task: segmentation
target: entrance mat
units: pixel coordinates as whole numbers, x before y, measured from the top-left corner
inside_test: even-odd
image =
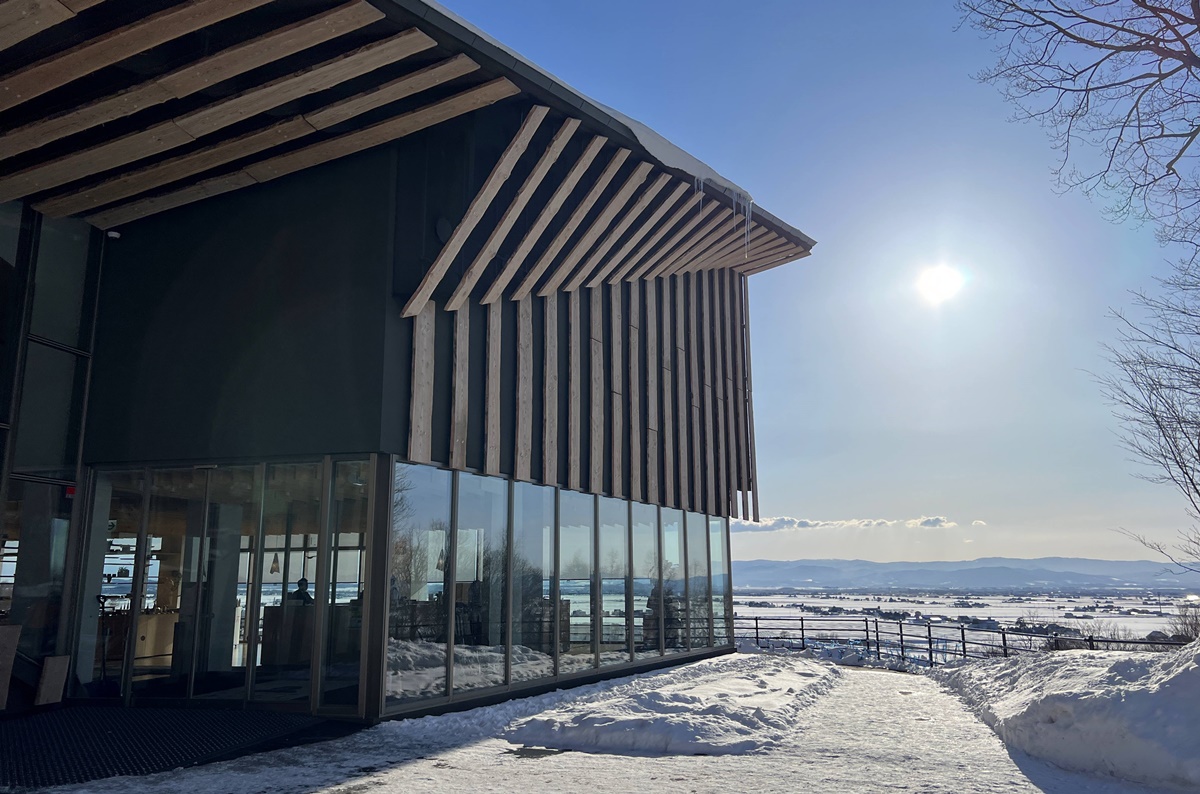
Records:
[[[306,715],[251,711],[151,708],[123,708],[74,706],[0,720],[0,791],[17,792],[125,775],[142,775],[347,735],[361,729],[363,725],[319,719]]]

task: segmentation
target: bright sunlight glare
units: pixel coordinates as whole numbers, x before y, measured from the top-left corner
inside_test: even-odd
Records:
[[[966,281],[960,271],[943,264],[926,268],[919,275],[916,285],[918,291],[924,300],[931,305],[936,306],[941,304],[955,296],[961,289]]]

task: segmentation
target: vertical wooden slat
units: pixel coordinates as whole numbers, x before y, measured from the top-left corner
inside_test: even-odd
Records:
[[[435,343],[435,323],[436,307],[431,301],[413,320],[413,337],[412,378],[410,408],[409,459],[414,462],[431,463],[431,419],[433,403]]]
[[[631,297],[645,291],[645,309],[642,335],[645,340],[645,393],[646,397],[645,436],[644,447],[641,438],[641,422],[631,418],[631,428],[634,441],[631,451],[631,464],[645,458],[645,500],[654,504],[663,504],[659,487],[659,438],[660,434],[658,402],[659,398],[658,381],[659,371],[657,315],[657,281],[632,283]],[[641,383],[641,345],[630,344],[631,368],[638,368],[631,376]],[[631,401],[640,407],[640,393],[631,389]],[[641,321],[640,307],[634,307],[631,301],[631,313]]]
[[[469,310],[455,312],[453,351],[453,369],[450,460],[450,468],[461,470],[465,468],[468,428],[469,364],[470,330]]]
[[[558,295],[553,295],[544,299],[544,384],[543,413],[543,460],[542,483],[549,485],[560,485],[560,478],[558,447],[559,425],[558,417],[559,399],[559,358]]]
[[[679,476],[679,460],[675,443],[675,407],[674,343],[672,331],[672,287],[669,281],[663,279],[661,308],[659,316],[661,327],[660,343],[661,347],[659,390],[661,395],[660,430],[660,448],[662,452],[662,482],[663,504],[674,507],[680,506],[677,485],[681,488],[685,478]],[[660,282],[655,281],[655,290]]]
[[[485,474],[500,475],[500,453],[501,447],[500,426],[501,376],[501,344],[502,322],[501,306],[497,304],[488,305],[485,405]]]
[[[752,366],[748,284],[747,277],[738,275],[742,283],[742,314],[744,326],[745,346],[747,428],[748,436],[750,481],[749,482],[753,508],[753,521],[761,521],[760,512],[757,473],[753,397]]]
[[[719,325],[722,336],[721,352],[722,356],[722,371],[724,386],[724,411],[726,432],[727,466],[727,493],[729,513],[730,517],[740,517],[738,498],[741,456],[737,441],[738,437],[736,419],[736,395],[734,389],[734,360],[733,355],[734,321],[732,301],[733,297],[733,280],[728,271],[719,271],[718,276],[721,287],[720,295],[721,319]]]
[[[730,302],[733,313],[732,330],[733,334],[734,378],[735,395],[734,399],[736,436],[736,444],[739,459],[738,474],[738,490],[744,495],[749,494],[749,456],[746,403],[747,397],[745,378],[745,337],[742,312],[742,290],[744,277],[732,273],[729,278],[732,289]],[[748,517],[748,500],[743,502],[742,517]]]
[[[702,347],[701,409],[703,413],[703,425],[706,469],[705,474],[706,485],[705,504],[707,513],[715,515],[718,511],[722,465],[719,440],[720,427],[717,416],[719,409],[715,399],[716,391],[716,378],[713,365],[713,318],[711,302],[711,283],[705,274],[697,274],[692,277],[700,304],[700,323],[698,329]]]
[[[684,510],[690,505],[691,491],[690,485],[689,424],[687,373],[685,343],[684,287],[682,278],[675,278],[673,291],[664,288],[664,323],[670,332],[664,335],[664,356],[668,359],[673,375],[670,391],[674,394],[674,408],[673,431],[677,437],[675,475],[678,481],[679,499],[677,506]],[[671,408],[668,400],[664,400],[664,409]],[[672,306],[669,312],[665,307],[668,303]]]
[[[567,487],[572,490],[581,491],[581,380],[581,346],[586,335],[580,325],[580,301],[579,292],[568,293],[568,380],[568,466]]]
[[[642,389],[642,338],[646,339],[649,345],[655,334],[647,326],[643,332],[642,309],[642,283],[634,283],[630,289],[630,294],[627,325],[628,329],[628,376],[629,436],[630,498],[636,501],[648,500],[652,503],[658,504],[656,495],[649,485],[644,489],[642,467],[645,444],[656,431],[649,423],[650,408],[647,413],[645,441],[643,440],[642,407],[642,394],[652,395],[647,383],[646,389]],[[651,482],[650,468],[647,464],[645,481]]]
[[[531,480],[532,452],[533,337],[532,299],[528,297],[518,303],[517,388],[516,423],[516,444],[514,470],[514,477],[519,480]]]
[[[589,480],[591,493],[604,493],[604,412],[606,393],[604,381],[603,304],[603,291],[600,289],[590,290],[590,351],[590,440],[589,453],[590,473]]]
[[[712,451],[708,436],[703,433],[702,401],[701,390],[702,386],[700,367],[704,342],[699,332],[700,296],[699,279],[694,275],[689,277],[688,302],[688,338],[687,343],[689,358],[689,409],[691,424],[693,488],[692,510],[704,511],[712,489]]]
[[[688,289],[684,279],[677,279],[675,312],[676,316],[675,342],[676,350],[675,364],[678,414],[677,419],[677,431],[680,438],[680,460],[678,469],[681,477],[681,509],[694,509],[699,501],[699,493],[702,489],[699,473],[699,454],[697,416],[692,410],[692,388],[691,376],[695,371],[694,356],[688,355],[695,350],[689,339],[687,305]]]
[[[610,286],[611,330],[609,347],[611,416],[610,431],[612,496],[619,498],[625,498],[624,448],[626,436],[624,422],[625,390],[624,385],[624,358],[621,352],[625,349],[626,323],[624,319],[622,285],[618,284]],[[631,457],[636,457],[631,450]]]

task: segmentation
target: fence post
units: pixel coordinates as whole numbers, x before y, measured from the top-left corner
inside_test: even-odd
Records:
[[[800,618],[801,646],[801,651],[806,650],[805,620],[802,615]]]
[[[879,623],[878,619],[875,619],[874,624],[875,634],[876,656],[877,660],[881,660],[881,647],[879,631]]]
[[[903,621],[899,621],[897,622],[899,633],[899,648],[902,662],[907,662],[904,641]]]
[[[934,653],[932,631],[932,627],[931,623],[927,622],[928,653],[929,665],[931,669],[934,667]]]
[[[865,647],[867,656],[869,657],[871,643],[870,640],[870,626],[869,619],[864,615],[864,625]]]
[[[761,641],[759,627],[759,617],[754,615],[754,625],[755,633],[756,647],[761,647]]]
[[[1008,658],[1009,654],[1008,649],[1007,639],[1007,635],[1006,630],[1002,628],[1001,633],[1003,652],[1004,658]]]
[[[967,647],[966,632],[965,626],[960,625],[962,652],[963,659],[968,657]]]
[[[1096,650],[1095,645],[1094,635],[1089,635],[1087,639],[1088,643],[1089,649],[1093,651]]]

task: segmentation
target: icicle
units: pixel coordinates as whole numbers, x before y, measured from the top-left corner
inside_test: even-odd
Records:
[[[750,239],[750,229],[753,206],[753,199],[747,196],[746,212],[744,226],[744,259],[748,259],[748,254]]]

